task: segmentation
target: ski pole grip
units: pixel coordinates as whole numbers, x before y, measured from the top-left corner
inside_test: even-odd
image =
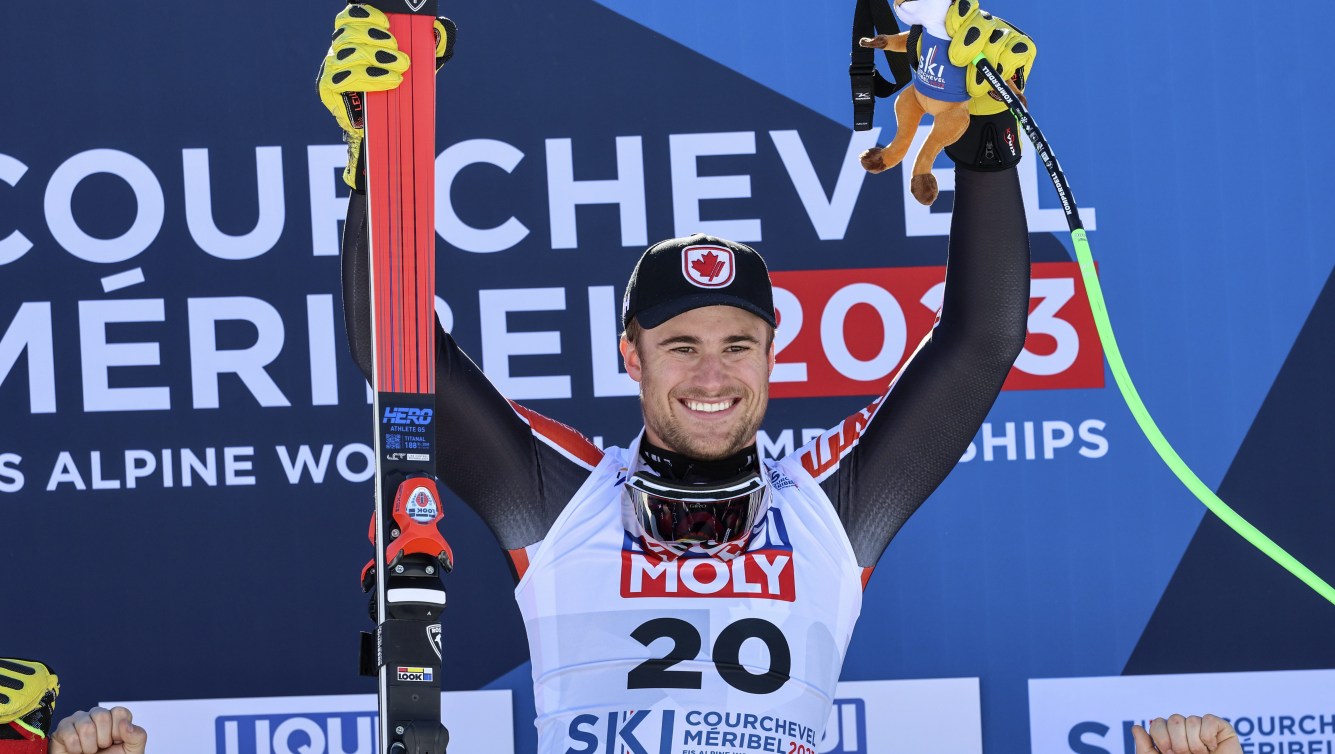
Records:
[[[376,8],[387,14],[400,14],[437,16],[437,0],[357,0],[362,4],[368,5]]]

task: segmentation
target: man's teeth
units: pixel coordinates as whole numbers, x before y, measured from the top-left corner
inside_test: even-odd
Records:
[[[717,412],[722,411],[728,408],[733,404],[731,400],[719,402],[707,402],[687,400],[686,405],[693,410],[703,412]]]

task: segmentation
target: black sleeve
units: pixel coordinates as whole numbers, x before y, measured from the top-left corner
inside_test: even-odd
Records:
[[[578,432],[506,400],[452,338],[437,325],[436,360],[437,477],[480,515],[506,550],[518,550],[543,539],[568,501],[588,477],[602,453]],[[365,194],[351,193],[342,247],[342,284],[345,322],[353,358],[369,380],[372,363],[368,227]]]
[[[820,483],[836,508],[861,567],[872,567],[900,528],[952,470],[987,415],[1024,344],[1030,295],[1029,254],[1026,217],[1015,168],[997,172],[978,172],[957,168],[945,291],[939,322],[902,370],[887,394],[861,415],[851,416],[844,431],[862,434]]]

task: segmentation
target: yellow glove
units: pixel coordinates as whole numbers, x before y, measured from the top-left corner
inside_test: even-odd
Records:
[[[981,52],[1024,101],[1024,92],[1036,54],[1036,48],[1032,39],[1007,22],[981,9],[974,0],[958,0],[947,13],[946,30],[951,39],[949,58],[954,65],[970,67],[966,78],[967,90],[970,95],[969,110],[972,115],[994,115],[1007,109],[972,62]]]
[[[18,659],[0,659],[0,725],[16,725],[44,737],[50,731],[56,698],[59,693],[59,679],[44,663]]]
[[[389,21],[383,12],[369,5],[351,4],[337,15],[330,48],[322,63],[318,79],[319,97],[344,131],[349,150],[348,163],[344,171],[344,182],[355,190],[364,190],[363,171],[360,166],[364,128],[362,92],[392,90],[402,83],[402,75],[411,63],[389,31]],[[458,28],[447,18],[436,18],[434,25],[436,36],[436,71],[451,58]]]

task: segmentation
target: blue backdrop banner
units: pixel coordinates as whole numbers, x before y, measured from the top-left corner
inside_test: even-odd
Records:
[[[370,626],[358,580],[371,501],[369,390],[345,348],[337,253],[347,199],[339,132],[314,91],[338,3],[179,3],[150,8],[78,1],[31,4],[4,29],[5,120],[0,134],[0,655],[44,658],[62,675],[66,713],[103,699],[176,700],[366,694],[373,684],[357,676],[357,632]],[[616,355],[618,305],[632,265],[651,241],[700,230],[755,245],[774,271],[781,323],[775,394],[760,440],[772,454],[788,452],[868,403],[933,323],[946,256],[953,172],[937,164],[943,195],[929,211],[909,197],[903,170],[868,176],[855,155],[894,133],[892,107],[883,104],[873,132],[852,133],[847,68],[851,8],[818,0],[552,0],[469,0],[441,7],[462,29],[456,57],[438,76],[437,242],[440,319],[504,393],[607,444],[625,445],[641,427],[636,390]],[[1283,64],[1250,62],[1256,43],[1232,28],[1256,13],[1238,0],[1161,7],[1139,23],[1123,5],[999,0],[988,9],[1023,26],[1040,50],[1027,95],[1081,202],[1124,355],[1150,411],[1189,464],[1236,509],[1328,581],[1335,578],[1334,454],[1335,248],[1319,230],[1335,185],[1320,23],[1291,23]],[[1154,455],[1106,374],[1056,198],[1032,155],[1021,164],[1035,269],[1029,341],[1002,395],[953,474],[893,542],[871,580],[843,680],[976,679],[983,749],[1011,753],[1030,741],[1030,679],[1335,668],[1335,609],[1209,516]],[[479,519],[451,498],[445,524],[457,557],[444,626],[446,690],[512,689],[516,752],[534,749],[528,653],[503,553]]]

